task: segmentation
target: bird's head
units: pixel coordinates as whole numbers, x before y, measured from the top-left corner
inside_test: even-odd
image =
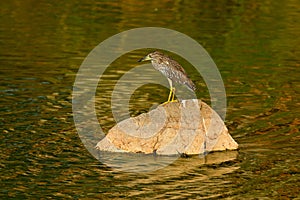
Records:
[[[138,62],[146,61],[154,59],[154,60],[158,58],[163,56],[164,54],[160,52],[156,51],[151,53],[150,53],[144,57],[139,60]]]

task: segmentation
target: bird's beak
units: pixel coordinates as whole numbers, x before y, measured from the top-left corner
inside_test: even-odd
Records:
[[[150,55],[148,55],[144,57],[137,61],[140,62],[150,60],[152,59],[148,56]]]

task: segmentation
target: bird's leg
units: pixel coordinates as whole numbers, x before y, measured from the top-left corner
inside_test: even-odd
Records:
[[[168,103],[172,101],[171,100],[173,88],[171,86],[169,94],[168,99],[167,101],[163,103],[163,105]]]
[[[171,102],[176,102],[178,101],[173,99],[175,99],[175,87],[173,87],[172,90],[172,97]]]
[[[171,101],[171,97],[173,97],[172,93],[173,95],[173,90],[172,86],[171,86],[169,94],[168,99],[166,103],[167,103]]]
[[[172,80],[168,78],[168,80],[170,87],[170,92],[168,98],[168,100],[162,104],[166,104],[170,102],[177,102],[177,100],[174,100],[175,96],[175,89],[172,84]]]
[[[171,79],[167,78],[168,81],[170,86],[170,90],[169,94],[168,99],[165,103],[162,104],[165,104],[171,102],[172,94],[173,90],[172,81]]]

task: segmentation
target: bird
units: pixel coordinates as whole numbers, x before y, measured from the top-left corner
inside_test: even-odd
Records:
[[[186,86],[189,90],[194,92],[196,90],[196,86],[188,76],[183,67],[176,61],[170,57],[158,51],[155,51],[148,54],[144,57],[139,60],[138,61],[138,62],[147,61],[151,61],[153,67],[160,72],[166,77],[168,81],[170,86],[170,90],[169,94],[168,99],[164,104],[171,102],[176,102],[178,101],[174,99],[175,97],[175,88],[173,85],[174,82],[182,84]]]

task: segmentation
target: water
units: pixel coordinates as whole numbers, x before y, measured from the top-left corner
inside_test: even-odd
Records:
[[[253,1],[249,2],[237,1],[173,1],[146,2],[132,1],[122,3],[88,1],[84,3],[75,1],[56,2],[10,1],[1,3],[0,56],[1,133],[0,138],[1,155],[0,170],[1,174],[0,191],[0,198],[122,198],[175,199],[196,198],[200,199],[215,198],[241,199],[250,198],[283,199],[300,198],[299,171],[299,117],[300,67],[299,63],[300,5],[296,0],[287,1]],[[240,151],[211,153],[204,159],[197,156],[189,158],[180,158],[167,167],[154,172],[142,173],[127,173],[105,166],[90,155],[81,142],[74,125],[72,113],[72,88],[77,71],[84,59],[93,48],[107,38],[122,31],[142,26],[157,26],[173,29],[186,34],[198,41],[210,54],[218,66],[226,88],[227,98],[227,110],[226,123],[232,136],[240,145]],[[108,86],[97,89],[97,98],[96,108],[99,121],[106,133],[115,123],[110,108],[110,99],[114,84],[127,71],[136,66],[136,62],[146,51],[138,50],[118,58],[105,73],[101,83]],[[134,116],[147,111],[167,98],[168,90],[158,85],[146,85],[135,91],[130,101],[130,114]],[[200,89],[197,93],[198,97],[210,104],[210,97],[202,78],[191,71],[190,75]]]

